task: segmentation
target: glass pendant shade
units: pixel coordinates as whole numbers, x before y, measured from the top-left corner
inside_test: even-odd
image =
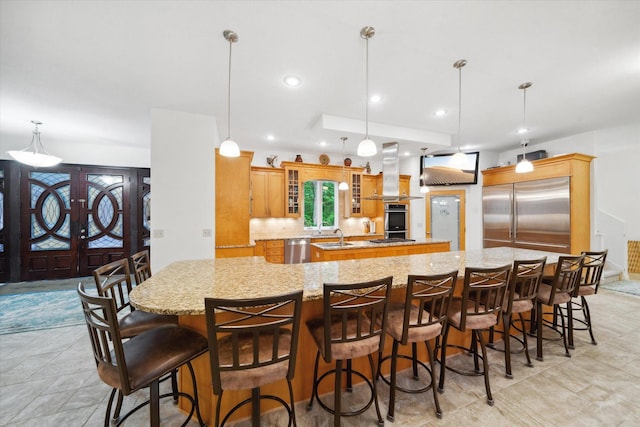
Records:
[[[460,169],[462,169],[466,162],[466,154],[460,151],[457,151],[452,157],[450,162],[452,167]]]
[[[348,183],[345,181],[343,181],[339,183],[338,190],[343,191],[345,191],[349,189]]]
[[[428,186],[423,184],[424,185],[420,186],[420,193],[426,194],[424,193],[429,193],[430,190]]]
[[[524,158],[516,165],[515,172],[518,173],[525,173],[532,172],[534,169],[533,165],[530,161],[525,158]]]
[[[227,139],[221,143],[219,151],[219,155],[226,157],[240,157],[240,150],[238,144],[234,141],[230,139]]]
[[[28,147],[22,150],[11,150],[6,153],[17,161],[24,164],[35,167],[50,167],[59,164],[62,160],[61,158],[49,154],[44,148],[40,139],[40,131],[38,130],[38,126],[43,123],[35,121],[31,121],[35,126],[31,143]]]
[[[368,157],[373,156],[377,153],[377,149],[374,141],[370,139],[366,138],[359,143],[357,150],[357,155],[363,157]]]

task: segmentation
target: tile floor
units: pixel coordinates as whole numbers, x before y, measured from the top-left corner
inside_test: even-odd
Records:
[[[602,289],[590,301],[598,346],[591,345],[586,332],[576,332],[576,347],[571,358],[566,358],[561,343],[545,342],[545,362],[534,361],[534,368],[524,366],[524,355],[514,355],[512,359],[514,379],[505,379],[503,354],[490,350],[491,382],[496,406],[487,406],[482,377],[462,377],[447,371],[445,393],[439,396],[444,415],[440,421],[434,416],[432,394],[398,394],[395,423],[385,422],[386,426],[455,426],[467,424],[501,426],[640,426],[640,297]],[[0,426],[101,426],[109,390],[97,377],[84,325],[0,336]],[[331,417],[317,405],[309,412],[301,402],[297,407],[298,426],[331,426]],[[181,425],[182,417],[168,400],[162,407],[163,426]],[[372,408],[359,417],[345,419],[344,426],[375,426],[375,416]],[[124,424],[128,426],[148,426],[148,411],[142,410]],[[276,412],[265,418],[263,425],[275,426],[286,425],[281,412]],[[381,381],[379,389],[383,414],[385,416],[389,388]],[[141,392],[124,400],[127,405],[143,400],[145,394]],[[456,363],[468,362],[467,356],[456,357]]]

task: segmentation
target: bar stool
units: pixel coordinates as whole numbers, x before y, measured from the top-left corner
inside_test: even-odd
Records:
[[[307,321],[307,327],[318,349],[315,361],[312,395],[307,408],[311,409],[315,399],[321,407],[334,415],[334,427],[340,426],[340,416],[354,416],[364,413],[374,402],[379,426],[385,425],[380,412],[377,395],[376,380],[376,369],[372,355],[378,353],[384,346],[384,333],[387,317],[388,303],[392,282],[392,277],[367,282],[348,284],[323,284],[323,316]],[[343,411],[341,406],[343,361],[346,361],[347,392],[352,390],[352,374],[365,381],[371,392],[371,397],[366,404],[359,409],[348,412]],[[324,403],[318,396],[318,386],[328,375],[335,375],[333,409]],[[371,372],[371,380],[362,373],[353,369],[352,359],[368,356]],[[319,360],[321,356],[327,364],[335,361],[335,368],[318,376]]]
[[[458,274],[457,270],[446,274],[430,275],[409,275],[406,290],[406,295],[404,303],[390,305],[388,315],[386,331],[393,339],[392,354],[379,358],[378,376],[390,386],[390,390],[387,417],[388,421],[394,421],[395,399],[396,389],[408,393],[422,393],[432,388],[437,417],[441,419],[442,415],[436,390],[435,363],[435,354],[430,341],[440,336],[444,332],[447,314]],[[418,372],[418,365],[422,366],[430,375],[429,383],[424,387],[408,389],[397,384],[397,362],[399,358],[411,360],[413,377],[417,382],[420,378]],[[429,358],[429,368],[423,361],[418,360],[417,349],[417,342],[424,342]],[[380,375],[380,367],[386,360],[390,360],[391,366],[390,379]],[[410,343],[413,351],[411,356],[397,354],[399,345],[405,346]]]
[[[504,331],[497,331],[503,335],[504,349],[496,348],[493,344],[494,327],[490,328],[489,342],[488,347],[505,353],[505,369],[507,378],[513,378],[511,366],[511,349],[510,342],[512,337],[522,344],[522,348],[515,352],[519,353],[524,350],[528,366],[533,367],[529,353],[526,328],[523,313],[532,312],[544,271],[546,256],[539,259],[525,260],[514,260],[512,272],[502,313]],[[521,340],[510,333],[514,314],[518,314],[523,336]]]
[[[129,294],[133,288],[128,260],[123,258],[100,267],[92,271],[98,295],[113,298],[119,315],[119,325],[122,338],[129,338],[137,335],[152,328],[168,325],[177,325],[178,321],[177,316],[163,315],[137,310],[130,304],[129,298]]]
[[[542,347],[543,333],[543,324],[552,328],[562,336],[565,349],[565,356],[571,357],[568,346],[567,337],[568,333],[565,327],[564,316],[561,315],[559,308],[561,304],[567,304],[567,309],[570,310],[571,299],[576,287],[579,282],[584,260],[584,254],[579,256],[560,256],[551,283],[541,283],[538,290],[538,294],[536,298],[537,350],[537,360],[543,361],[543,351]],[[553,309],[553,322],[550,326],[544,319],[543,305],[551,306]],[[562,323],[562,329],[558,332],[556,320],[559,316]]]
[[[193,386],[193,396],[182,392],[177,393],[191,402],[191,410],[182,426],[187,424],[195,411],[200,425],[205,426],[199,411],[196,379],[190,362],[207,351],[207,339],[199,334],[189,329],[173,325],[154,328],[123,341],[120,331],[115,302],[111,297],[93,296],[87,294],[83,285],[79,284],[77,291],[80,298],[98,372],[100,379],[112,388],[105,415],[104,426],[108,427],[111,410],[116,391],[121,395],[127,396],[139,390],[149,387],[149,400],[138,405],[117,421],[116,426],[120,425],[133,413],[146,405],[150,405],[150,425],[155,427],[160,425],[159,398],[173,397],[173,393],[159,395],[159,386],[160,378],[173,372],[183,365],[187,366],[190,372]]]
[[[130,304],[129,294],[133,288],[129,266],[129,260],[121,259],[95,269],[93,275],[97,291],[100,296],[109,297],[113,299],[118,315],[118,321],[121,338],[130,338],[151,329],[163,326],[176,326],[178,322],[178,316],[164,315],[137,310]],[[173,372],[166,379],[170,378],[174,392],[174,399],[177,403],[178,397],[177,372]],[[123,401],[123,395],[119,392],[113,421],[119,419],[121,406]]]
[[[568,345],[570,349],[574,348],[573,332],[576,330],[588,330],[593,345],[597,345],[592,329],[592,325],[590,312],[586,297],[597,293],[603,272],[608,250],[598,252],[592,252],[588,251],[580,253],[585,256],[583,264],[580,281],[573,294],[570,306],[572,307],[568,312],[568,327],[569,331],[568,340]],[[572,315],[574,311],[582,311],[582,318],[576,318]],[[583,327],[574,327],[576,321],[585,326]],[[580,298],[580,302],[576,302],[574,298]]]
[[[208,336],[213,392],[218,396],[216,409],[215,426],[219,427],[221,404],[224,390],[244,390],[251,389],[251,397],[235,405],[223,418],[222,425],[226,423],[230,416],[245,404],[252,404],[252,426],[260,427],[260,399],[275,400],[285,407],[289,415],[289,425],[296,425],[294,399],[291,381],[294,375],[302,304],[302,290],[292,293],[270,297],[236,300],[213,298],[205,298],[206,320]],[[289,391],[289,404],[278,396],[261,394],[260,387],[273,383],[286,378]]]
[[[490,388],[488,363],[486,349],[482,331],[487,330],[497,323],[497,317],[501,312],[503,305],[511,271],[511,264],[495,268],[466,268],[462,297],[454,297],[448,311],[446,326],[442,342],[440,378],[438,391],[444,392],[445,373],[447,369],[462,375],[477,376],[483,375],[487,394],[487,403],[492,406],[494,402]],[[464,371],[446,365],[446,351],[449,346],[465,350],[474,355],[474,371]],[[462,332],[471,331],[472,336],[470,348],[447,343],[451,326]],[[479,341],[482,356],[478,355],[477,345]],[[479,368],[479,358],[482,358],[483,370]]]

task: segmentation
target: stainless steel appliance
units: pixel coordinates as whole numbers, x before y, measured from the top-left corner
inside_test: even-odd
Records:
[[[557,178],[483,187],[483,216],[484,248],[506,246],[569,253],[570,249],[570,177]]]
[[[311,261],[310,250],[310,246],[311,238],[295,238],[293,239],[285,239],[284,252],[284,264],[306,263]]]
[[[384,237],[388,239],[391,238],[398,238],[405,239],[407,236],[407,206],[403,204],[385,204],[385,214],[384,218],[385,232]]]

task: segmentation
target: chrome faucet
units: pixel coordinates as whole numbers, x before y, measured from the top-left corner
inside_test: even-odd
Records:
[[[344,244],[344,236],[342,230],[339,228],[338,228],[334,230],[334,234],[339,232],[340,233],[339,238],[339,242],[340,246],[343,246]]]

